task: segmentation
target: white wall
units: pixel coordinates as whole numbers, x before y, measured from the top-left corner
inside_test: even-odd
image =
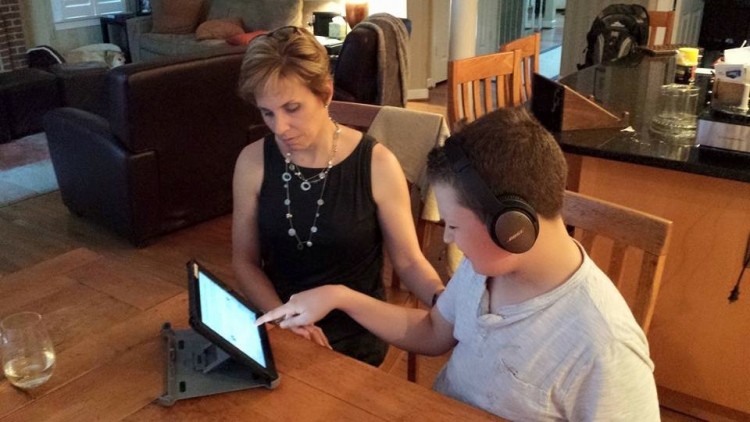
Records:
[[[407,0],[371,0],[368,2],[369,6],[369,14],[382,13],[388,13],[396,17],[405,18],[407,17]]]

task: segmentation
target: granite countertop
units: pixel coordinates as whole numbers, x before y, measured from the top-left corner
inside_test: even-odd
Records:
[[[594,129],[563,132],[555,135],[563,150],[569,153],[645,165],[750,183],[750,154],[700,146],[673,146],[658,142],[651,142],[647,133],[627,132],[616,129]]]
[[[562,132],[554,135],[565,152],[650,166],[750,183],[750,153],[693,145],[675,145],[653,137],[649,134],[648,125],[658,98],[659,87],[673,78],[673,65],[666,57],[634,57],[624,62],[587,68],[563,78],[560,82],[587,96],[591,96],[600,104],[614,112],[628,111],[631,116],[629,130],[608,129],[575,130]],[[705,93],[700,104],[705,104]]]

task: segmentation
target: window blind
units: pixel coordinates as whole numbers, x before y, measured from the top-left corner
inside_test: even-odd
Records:
[[[92,18],[97,16],[125,12],[127,8],[126,0],[51,0],[54,22],[61,22]]]

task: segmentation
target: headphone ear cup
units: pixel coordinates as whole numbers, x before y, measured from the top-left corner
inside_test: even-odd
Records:
[[[517,195],[507,194],[497,197],[476,171],[461,147],[462,138],[458,135],[453,135],[444,143],[444,153],[453,171],[464,183],[467,188],[480,202],[485,212],[492,215],[491,220],[487,222],[487,229],[491,238],[501,248],[512,253],[523,253],[531,249],[534,244],[538,234],[538,222],[535,211],[527,202]]]
[[[526,252],[532,248],[538,235],[538,221],[534,209],[520,197],[512,195],[504,195],[498,199],[501,204],[501,210],[490,222],[488,229],[491,237],[496,244],[503,249],[509,252],[517,254]]]

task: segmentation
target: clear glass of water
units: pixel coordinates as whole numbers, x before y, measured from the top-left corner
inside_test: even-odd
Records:
[[[0,350],[2,354],[3,371],[7,379],[14,385],[22,389],[30,389],[41,385],[47,381],[52,374],[55,363],[55,354],[52,342],[44,326],[41,315],[35,312],[22,312],[6,316],[0,323]]]

